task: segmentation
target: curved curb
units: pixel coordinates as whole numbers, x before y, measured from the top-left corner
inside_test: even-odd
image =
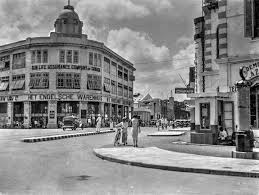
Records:
[[[162,135],[164,134],[156,134],[158,135],[154,134],[149,134],[146,136],[159,137],[168,137],[181,136],[186,134],[186,132],[182,132],[181,134],[177,134],[173,135],[172,133],[172,135],[166,134]]]
[[[59,135],[47,136],[39,137],[25,138],[20,141],[22,141],[28,143],[33,143],[37,142],[50,141],[54,140],[70,138],[75,137],[85,136],[94,135],[100,134],[111,133],[115,132],[115,130],[105,130],[107,131],[93,132],[81,133],[71,134]]]
[[[244,172],[225,170],[216,170],[200,168],[189,168],[172,166],[160,165],[154,164],[150,164],[139,162],[129,161],[102,155],[94,150],[96,149],[94,149],[93,152],[96,156],[104,160],[111,161],[109,162],[114,162],[118,163],[125,164],[133,166],[137,166],[147,168],[159,169],[164,170],[170,171],[187,172],[195,173],[210,174],[216,175],[235,176],[242,177],[259,178],[259,173]]]

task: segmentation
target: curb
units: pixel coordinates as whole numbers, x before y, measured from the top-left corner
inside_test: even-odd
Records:
[[[115,132],[115,130],[107,130],[105,131],[95,132],[79,133],[70,134],[60,135],[47,136],[39,137],[25,138],[20,141],[22,141],[28,143],[32,143],[46,141],[50,141],[54,140],[70,138],[75,137],[85,136],[94,135],[100,134],[111,133]]]
[[[259,171],[258,173],[252,172],[244,172],[225,170],[217,170],[198,168],[191,168],[179,167],[162,165],[150,164],[143,163],[139,162],[135,162],[124,160],[119,159],[102,155],[93,150],[93,153],[98,157],[104,160],[105,160],[118,163],[125,164],[133,166],[137,166],[147,168],[159,169],[164,170],[170,171],[187,172],[195,173],[210,174],[216,175],[235,176],[242,177],[259,178]]]
[[[180,132],[183,134],[169,135],[163,134],[165,135],[159,134],[161,135],[157,134],[158,135],[153,134],[149,134],[146,136],[159,137],[170,137],[177,136],[181,136],[186,134],[186,132]]]

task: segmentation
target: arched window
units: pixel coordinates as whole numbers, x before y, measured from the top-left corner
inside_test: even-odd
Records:
[[[217,27],[216,34],[216,57],[219,58],[219,27]]]

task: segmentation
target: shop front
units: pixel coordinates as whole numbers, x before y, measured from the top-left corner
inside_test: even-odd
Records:
[[[40,102],[31,102],[31,127],[34,128],[46,128],[48,123],[48,103],[47,101],[44,101]]]
[[[14,102],[13,105],[13,126],[15,127],[19,127],[23,125],[24,123],[24,102]]]

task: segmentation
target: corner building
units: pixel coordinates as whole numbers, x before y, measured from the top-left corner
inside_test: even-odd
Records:
[[[49,37],[36,37],[1,46],[0,48],[0,125],[9,124],[13,124],[17,122],[23,123],[25,127],[33,126],[35,121],[43,124],[50,128],[56,128],[59,121],[62,121],[64,116],[71,115],[79,116],[86,125],[90,126],[94,126],[98,114],[101,114],[103,119],[103,125],[108,125],[110,120],[116,121],[121,120],[122,116],[131,117],[133,110],[133,83],[135,79],[134,74],[135,69],[131,63],[117,54],[100,42],[89,40],[86,34],[82,34],[82,29],[83,23],[79,18],[72,5],[67,5],[59,15],[54,24],[55,32],[51,32]]]
[[[248,130],[251,124],[255,130],[259,128],[259,53],[259,0],[203,0],[203,16],[194,19],[195,31],[194,39],[196,44],[195,51],[195,70],[196,74],[195,81],[195,93],[187,95],[195,100],[195,111],[193,112],[195,124],[192,125],[194,131],[191,135],[191,142],[197,143],[216,144],[220,126],[227,129],[229,134],[238,130]]]

